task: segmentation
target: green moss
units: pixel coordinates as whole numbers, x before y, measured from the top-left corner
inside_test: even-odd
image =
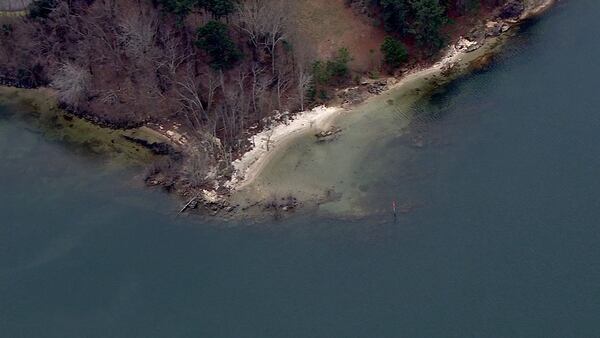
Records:
[[[141,128],[126,130],[117,130],[101,127],[86,120],[72,115],[59,108],[50,91],[43,89],[23,89],[0,87],[0,105],[10,106],[15,113],[15,117],[25,120],[29,125],[37,130],[50,140],[62,142],[70,146],[95,154],[107,156],[115,160],[136,164],[148,163],[157,157],[151,151],[125,138],[126,136],[153,142],[166,141],[157,134],[146,128]]]

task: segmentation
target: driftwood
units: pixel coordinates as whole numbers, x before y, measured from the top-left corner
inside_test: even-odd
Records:
[[[179,212],[179,214],[180,214],[186,211],[192,204],[192,203],[196,201],[199,196],[198,194],[191,199],[189,201]]]
[[[317,138],[318,142],[325,142],[333,140],[342,130],[341,128],[337,127],[333,127],[328,130],[319,132],[320,133],[315,134],[316,139]]]

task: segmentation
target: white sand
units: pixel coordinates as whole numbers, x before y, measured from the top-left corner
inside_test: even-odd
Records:
[[[227,187],[233,190],[237,190],[249,184],[257,177],[273,155],[279,149],[285,148],[285,144],[294,139],[311,131],[316,132],[330,128],[332,122],[344,109],[340,107],[330,107],[320,106],[311,110],[302,112],[295,115],[291,120],[277,124],[253,136],[250,141],[254,143],[254,147],[237,160],[232,163],[234,167],[234,174],[232,179],[226,183]]]

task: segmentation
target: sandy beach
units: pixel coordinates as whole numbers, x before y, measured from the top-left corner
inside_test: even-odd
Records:
[[[227,187],[233,190],[241,189],[251,183],[260,173],[265,166],[276,152],[285,149],[285,145],[289,142],[309,132],[316,132],[330,128],[336,117],[343,113],[345,109],[341,107],[332,107],[320,106],[313,109],[297,114],[287,121],[272,126],[253,136],[250,140],[254,145],[252,149],[247,152],[239,159],[233,162],[235,172],[232,179],[226,183]]]
[[[288,143],[310,132],[315,133],[329,129],[338,118],[342,118],[345,111],[351,110],[355,107],[331,106],[333,107],[320,106],[313,109],[296,114],[289,120],[274,125],[257,134],[249,140],[255,145],[239,159],[233,162],[234,172],[233,177],[225,186],[233,191],[239,190],[249,185],[259,176],[266,165],[274,156],[277,152],[285,150]],[[448,46],[442,58],[434,64],[424,68],[420,67],[411,70],[398,79],[391,79],[396,82],[391,85],[382,94],[370,96],[361,104],[378,99],[387,93],[400,90],[402,87],[410,85],[417,81],[440,75],[447,70],[451,69],[458,73],[468,67],[471,62],[490,52],[498,43],[498,37],[487,38],[476,50],[456,47],[461,43],[469,41],[462,38],[459,43]]]

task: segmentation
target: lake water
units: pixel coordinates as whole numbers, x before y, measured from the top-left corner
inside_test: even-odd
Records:
[[[600,337],[600,96],[597,92],[600,75],[599,2],[594,0],[565,1],[510,42],[490,70],[462,79],[415,108],[422,117],[405,132],[379,139],[368,156],[352,166],[357,175],[364,175],[369,184],[359,188],[370,216],[352,221],[310,213],[279,221],[223,223],[175,214],[179,203],[167,195],[142,187],[134,169],[125,169],[62,144],[52,142],[14,119],[0,118],[0,337],[557,337]],[[392,198],[409,211],[394,222],[386,211]],[[0,109],[0,116],[7,116],[7,107]]]

